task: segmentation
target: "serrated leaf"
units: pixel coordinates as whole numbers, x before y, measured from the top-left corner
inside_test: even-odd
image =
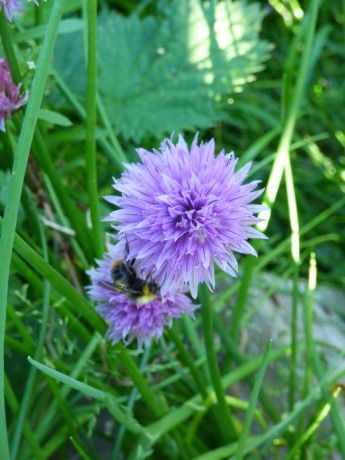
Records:
[[[164,133],[212,126],[216,120],[222,118],[222,111],[218,102],[229,95],[239,86],[253,78],[253,73],[260,69],[269,52],[269,44],[258,39],[258,33],[263,15],[257,4],[247,5],[243,2],[221,2],[214,8],[213,3],[205,4],[198,0],[187,2],[175,1],[171,3],[162,3],[162,16],[141,19],[134,15],[126,18],[113,13],[103,14],[100,19],[99,46],[100,90],[104,99],[104,103],[118,133],[138,141],[146,134],[152,134],[159,137]]]
[[[263,13],[256,3],[248,5],[243,1],[233,2],[229,1],[204,3],[199,0],[184,1],[176,0],[169,2],[165,0],[159,3],[157,15],[141,18],[134,14],[128,17],[104,10],[99,19],[98,49],[99,63],[99,90],[106,110],[116,132],[138,143],[144,135],[162,136],[175,131],[191,130],[210,127],[218,120],[225,119],[224,103],[234,91],[238,91],[247,82],[253,79],[253,74],[261,69],[264,60],[268,58],[270,47],[268,43],[259,39],[259,34]],[[82,34],[61,37],[57,48],[55,65],[73,92],[82,96],[85,91],[84,67],[80,60],[82,45]],[[65,56],[74,56],[73,62]]]

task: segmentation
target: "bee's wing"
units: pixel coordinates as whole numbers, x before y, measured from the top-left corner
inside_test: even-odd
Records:
[[[100,286],[104,288],[111,289],[109,290],[114,290],[114,285],[111,283],[103,281],[99,281],[101,282],[96,283]]]
[[[141,295],[141,290],[134,289],[127,285],[121,281],[117,281],[113,283],[104,282],[100,282],[99,285],[103,287],[111,290],[118,293],[122,293],[126,294],[130,297],[135,297],[139,295]]]

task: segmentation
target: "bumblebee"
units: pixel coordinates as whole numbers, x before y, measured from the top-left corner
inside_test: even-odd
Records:
[[[135,303],[143,305],[155,299],[155,296],[159,289],[158,285],[152,281],[140,277],[137,273],[134,267],[135,259],[128,261],[125,259],[114,260],[112,265],[110,274],[112,282],[111,284],[106,283],[106,287],[113,289],[117,292],[126,294],[128,298],[134,301]],[[126,245],[126,254],[128,255],[129,251],[128,242]]]

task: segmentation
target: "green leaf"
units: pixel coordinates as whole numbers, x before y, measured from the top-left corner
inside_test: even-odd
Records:
[[[42,120],[51,124],[53,124],[61,126],[68,127],[72,125],[72,122],[66,117],[56,112],[45,109],[40,109],[38,117]]]
[[[204,5],[198,0],[188,2],[173,1],[172,4],[162,3],[162,18],[145,17],[141,19],[135,15],[125,18],[116,14],[107,13],[101,15],[99,34],[99,67],[100,71],[99,86],[104,99],[104,104],[114,124],[116,131],[126,137],[139,141],[144,135],[151,134],[158,136],[173,131],[210,127],[224,115],[220,103],[252,77],[253,72],[260,70],[263,60],[268,56],[269,44],[258,39],[258,32],[263,14],[257,4],[247,5],[243,2],[221,2],[213,9],[212,4]]]
[[[243,1],[204,4],[199,0],[184,2],[177,0],[170,2],[165,0],[158,3],[158,14],[142,18],[135,14],[128,17],[104,10],[99,19],[98,49],[99,67],[99,90],[106,110],[116,132],[138,143],[144,135],[162,136],[172,132],[212,127],[216,121],[227,118],[227,101],[230,95],[241,90],[245,83],[254,79],[253,74],[262,69],[262,64],[269,56],[270,46],[267,42],[259,39],[259,32],[264,13],[256,3],[248,5]],[[85,65],[80,59],[83,37],[79,33],[61,35],[55,54],[55,67],[72,91],[78,96],[85,94]]]

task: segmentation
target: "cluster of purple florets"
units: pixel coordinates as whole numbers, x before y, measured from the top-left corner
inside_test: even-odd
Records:
[[[20,94],[21,85],[14,84],[9,68],[8,64],[6,60],[0,57],[0,130],[5,132],[5,119],[11,117],[13,112],[18,109],[22,106],[27,103],[28,95],[26,91],[24,94]]]
[[[237,161],[233,153],[227,154],[223,151],[216,155],[214,140],[198,144],[196,136],[189,150],[184,138],[180,135],[176,144],[168,139],[164,140],[159,151],[138,149],[141,164],[126,164],[126,170],[113,186],[121,195],[106,197],[107,201],[116,206],[106,219],[113,223],[117,241],[109,250],[102,261],[98,261],[98,267],[89,271],[92,283],[88,290],[92,298],[99,302],[98,311],[109,323],[108,337],[115,343],[122,339],[126,344],[137,338],[139,345],[146,344],[153,338],[158,339],[162,334],[164,326],[171,324],[172,319],[180,316],[184,313],[191,315],[198,306],[193,303],[187,293],[196,298],[199,283],[205,283],[212,290],[215,286],[215,264],[231,276],[235,276],[238,268],[234,253],[257,254],[247,239],[265,237],[252,226],[260,221],[255,215],[263,210],[263,206],[251,204],[263,191],[257,189],[258,181],[243,184],[251,165],[247,164],[236,171]],[[144,303],[137,303],[129,296],[112,288],[111,267],[115,260],[124,257],[133,263],[133,267],[142,278],[154,281],[159,289],[153,300]],[[128,255],[123,249],[128,247]]]
[[[24,10],[23,3],[21,0],[0,0],[0,11],[1,11],[3,7],[6,18],[10,22],[12,22],[13,16],[15,12],[19,12]],[[39,0],[27,0],[27,2],[33,1],[38,7],[39,6],[38,1]]]
[[[21,95],[21,84],[14,84],[7,60],[4,58],[0,58],[0,131],[5,131],[5,121],[7,118],[11,118],[13,113],[27,103],[28,99],[28,92],[26,91]],[[10,22],[12,22],[14,14],[24,10],[23,2],[20,0],[0,0],[0,14],[2,14],[2,9],[6,19]],[[38,0],[27,0],[27,2],[33,1],[39,7]]]

